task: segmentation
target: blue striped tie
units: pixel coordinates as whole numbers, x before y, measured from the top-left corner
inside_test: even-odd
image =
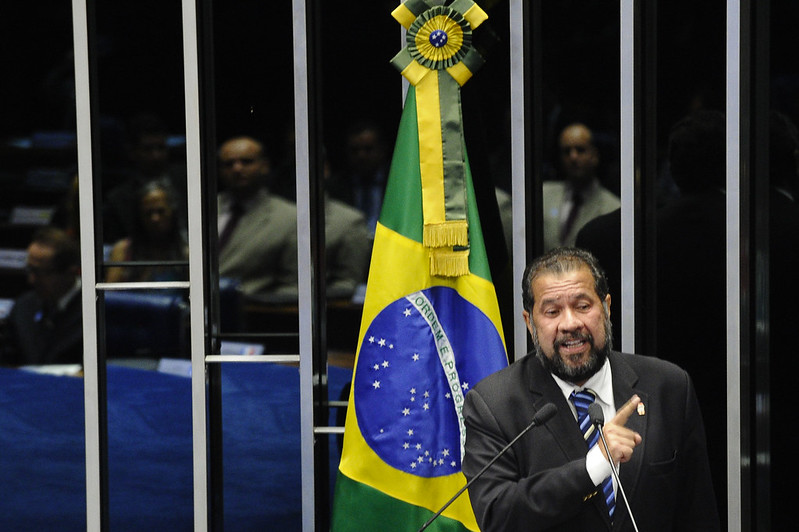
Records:
[[[588,412],[589,406],[595,401],[596,397],[592,390],[587,389],[577,392],[573,392],[570,397],[576,409],[578,418],[578,423],[590,450],[597,442],[599,438],[599,432],[591,422]],[[612,522],[615,510],[615,499],[611,477],[609,475],[602,483],[602,489],[609,514]]]

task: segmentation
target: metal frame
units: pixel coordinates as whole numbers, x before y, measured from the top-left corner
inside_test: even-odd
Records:
[[[301,472],[302,486],[314,486],[315,474],[313,392],[314,388],[312,363],[313,357],[312,289],[311,260],[310,178],[311,142],[308,126],[310,117],[309,106],[308,67],[308,25],[305,0],[292,0],[293,22],[295,132],[295,162],[296,166],[299,291],[300,392],[301,444]],[[303,489],[302,516],[303,530],[315,530],[316,489]]]
[[[529,4],[523,0],[510,0],[510,69],[511,143],[512,201],[512,235],[513,239],[512,270],[514,279],[521,279],[527,262],[526,238],[527,198],[526,136],[525,103],[528,88],[525,84],[525,4]],[[516,361],[527,354],[527,331],[521,321],[517,319],[513,321],[514,354]],[[517,317],[522,315],[523,308],[520,298],[513,298],[513,316]]]
[[[621,312],[623,324],[621,343],[623,351],[631,353],[636,353],[635,334],[635,288],[636,284],[635,269],[635,204],[636,200],[635,173],[636,120],[635,77],[635,0],[620,0],[620,111],[621,115],[620,148],[621,221],[621,259],[622,275]]]
[[[82,278],[81,296],[83,317],[85,446],[86,460],[86,506],[88,531],[100,531],[108,528],[107,475],[107,427],[104,364],[98,363],[97,303],[95,290],[96,270],[93,183],[92,122],[92,101],[91,96],[89,15],[87,1],[73,0],[72,4],[78,153],[79,207],[82,221],[80,225]]]
[[[750,180],[745,170],[749,157],[750,136],[742,121],[750,114],[747,76],[751,75],[747,54],[750,30],[745,14],[752,8],[749,0],[727,0],[727,324],[727,370],[728,500],[742,503],[728,505],[728,526],[731,531],[747,530],[751,515],[750,473],[744,459],[752,453],[743,420],[749,402],[742,362],[749,359],[748,333],[742,326],[747,317],[750,266],[743,251],[750,241],[748,205],[743,194]],[[152,287],[147,282],[132,286],[98,284],[94,215],[90,27],[91,6],[84,0],[72,0],[73,18],[80,210],[82,215],[81,240],[85,391],[87,531],[104,530],[108,528],[104,361],[99,360],[97,291]],[[243,357],[208,355],[205,329],[203,209],[201,166],[200,88],[196,2],[183,0],[183,37],[186,114],[190,258],[189,283],[179,283],[181,288],[189,287],[191,306],[192,414],[194,429],[194,530],[209,529],[208,443],[206,400],[206,372],[208,363],[245,361]],[[338,434],[341,428],[314,426],[314,358],[319,347],[314,340],[315,316],[313,308],[311,218],[312,135],[310,109],[307,1],[292,0],[294,35],[294,69],[300,289],[300,354],[246,357],[246,362],[300,362],[302,471],[302,486],[316,486],[314,434]],[[635,351],[635,170],[636,118],[634,105],[635,75],[635,0],[620,0],[622,223],[622,268],[625,281],[621,299],[625,326],[622,341],[625,350]],[[527,256],[526,231],[529,154],[527,79],[529,30],[525,10],[531,8],[521,0],[510,0],[512,154],[514,278],[521,278]],[[314,489],[307,489],[303,501],[303,530],[315,530],[317,505]],[[514,321],[514,338],[517,358],[526,355],[526,329]],[[521,303],[514,298],[514,314],[521,314]]]
[[[206,375],[205,358],[206,350],[204,318],[205,314],[204,283],[204,264],[201,163],[199,65],[196,3],[192,0],[182,0],[186,137],[189,258],[189,280],[192,384],[193,464],[193,477],[194,526],[196,531],[208,530],[208,475],[207,460],[208,450],[206,408]]]
[[[744,501],[742,497],[742,446],[741,401],[742,395],[741,376],[741,334],[742,301],[741,242],[742,233],[741,216],[741,193],[742,145],[745,140],[742,136],[741,113],[743,108],[741,63],[742,59],[741,41],[742,31],[742,8],[740,0],[727,0],[727,81],[726,85],[727,156],[727,221],[727,336],[727,395],[728,481],[727,496],[729,501],[741,501],[741,504],[730,504],[728,508],[728,531],[735,532],[742,530],[742,508]]]

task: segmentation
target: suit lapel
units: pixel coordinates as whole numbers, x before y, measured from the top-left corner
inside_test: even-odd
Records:
[[[552,376],[545,370],[534,354],[530,354],[528,362],[530,390],[534,398],[534,403],[537,410],[549,403],[553,403],[557,408],[557,413],[545,426],[564,453],[565,457],[570,461],[585,457],[587,450],[587,445],[583,436],[580,431],[570,407]]]

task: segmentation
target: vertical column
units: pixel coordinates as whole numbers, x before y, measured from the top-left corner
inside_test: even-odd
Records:
[[[510,76],[511,134],[512,210],[513,260],[512,258],[513,279],[521,280],[526,264],[527,257],[526,248],[526,231],[525,224],[529,192],[526,187],[525,148],[526,129],[525,116],[525,35],[525,2],[521,0],[510,0]],[[520,320],[514,320],[513,325],[514,335],[515,357],[516,361],[526,355],[527,332]],[[514,298],[513,307],[513,316],[521,316],[523,310],[520,298]]]
[[[726,223],[727,231],[727,294],[726,298],[727,328],[727,471],[728,483],[727,494],[716,494],[728,497],[728,531],[735,532],[742,530],[742,508],[748,503],[742,499],[742,445],[741,406],[742,402],[741,375],[741,310],[742,306],[741,243],[742,232],[741,215],[741,193],[742,141],[741,116],[744,109],[742,94],[742,6],[740,0],[727,0],[727,42],[726,51],[727,63],[726,104],[727,154],[726,205],[727,215]]]
[[[635,339],[635,222],[634,210],[635,200],[635,37],[634,25],[635,17],[635,0],[620,0],[620,176],[621,200],[621,261],[622,277],[621,310],[623,326],[621,342],[622,351],[632,353],[636,352]]]
[[[98,364],[96,273],[93,182],[92,131],[89,32],[86,0],[72,0],[75,74],[79,191],[79,209],[82,214],[80,227],[82,296],[85,439],[86,469],[86,510],[88,531],[108,530],[107,479],[107,425],[106,421],[104,369]]]
[[[292,0],[293,17],[294,89],[295,115],[295,156],[296,166],[299,291],[298,297],[299,309],[301,455],[301,484],[303,488],[302,511],[303,531],[315,530],[315,513],[316,501],[314,485],[315,481],[313,390],[313,337],[312,306],[313,302],[311,266],[310,183],[311,159],[309,123],[308,48],[308,26],[305,0]]]
[[[208,472],[207,458],[205,356],[205,302],[203,290],[204,262],[203,254],[202,199],[200,131],[200,111],[197,20],[196,4],[194,0],[182,0],[182,6],[186,135],[189,260],[190,339],[192,375],[193,477],[194,528],[198,531],[208,530]]]

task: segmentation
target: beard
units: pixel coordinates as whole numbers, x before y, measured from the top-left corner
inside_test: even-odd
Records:
[[[612,349],[612,331],[609,318],[606,313],[604,321],[604,345],[600,348],[596,348],[595,341],[591,334],[571,334],[555,340],[552,347],[554,354],[550,357],[545,354],[539,341],[536,328],[532,326],[532,341],[535,354],[547,371],[568,382],[575,383],[584,382],[600,370]],[[589,343],[590,347],[587,359],[581,365],[570,365],[566,363],[560,352],[560,346],[565,342],[574,340],[583,340]]]

